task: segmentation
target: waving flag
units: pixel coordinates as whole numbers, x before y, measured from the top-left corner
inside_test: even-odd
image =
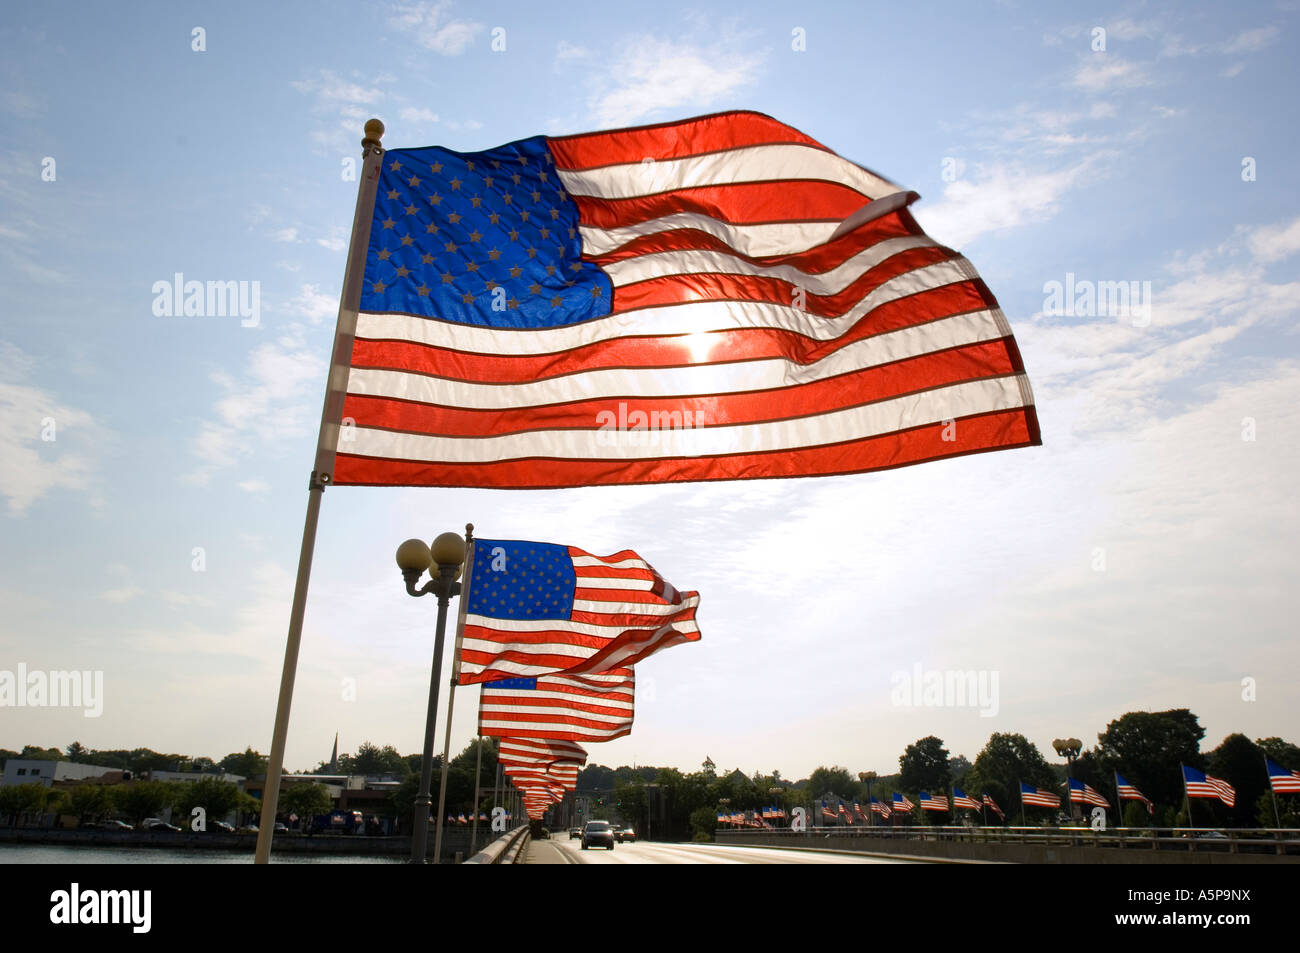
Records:
[[[853,811],[854,815],[860,820],[868,823],[870,819],[869,816],[861,807],[859,803],[855,800],[854,802]]]
[[[1000,817],[1005,819],[1005,815],[1003,812],[993,799],[987,792],[982,792],[982,801],[984,805],[994,811]]]
[[[946,797],[933,797],[925,792],[920,792],[920,803],[923,810],[948,813],[949,807]]]
[[[522,737],[590,742],[611,740],[631,733],[634,712],[634,674],[632,668],[618,668],[606,672],[582,675],[554,675],[528,679],[510,679],[483,683],[480,696],[479,734],[487,736]]]
[[[870,810],[881,815],[883,819],[891,816],[891,810],[889,805],[881,802],[872,796],[869,802]]]
[[[459,661],[459,684],[562,673],[570,676],[600,673],[627,667],[661,649],[701,638],[695,617],[699,601],[697,592],[680,593],[630,549],[601,558],[572,547],[534,542],[475,539],[463,599],[464,629]]]
[[[1110,808],[1109,802],[1103,796],[1090,786],[1075,778],[1068,778],[1069,796],[1071,803],[1079,803]]]
[[[1208,798],[1216,798],[1229,807],[1235,807],[1235,790],[1229,783],[1208,775],[1196,769],[1183,765],[1182,769],[1186,792],[1188,797]]]
[[[1270,759],[1265,759],[1271,787],[1274,793],[1300,793],[1300,771],[1289,770]]]
[[[738,111],[658,125],[556,138],[534,137],[473,154],[438,147],[390,150],[382,157],[359,300],[347,306],[331,388],[344,399],[317,460],[336,484],[533,488],[775,477],[863,472],[976,452],[1040,444],[1032,395],[1008,321],[969,261],[925,235],[907,209],[917,197],[768,116]]]
[[[1041,806],[1059,808],[1061,804],[1060,797],[1052,793],[1020,782],[1020,790],[1023,806]]]
[[[963,790],[953,787],[953,803],[954,809],[959,808],[964,808],[978,811],[981,808],[979,802],[965,795]]]
[[[498,759],[503,764],[512,765],[545,765],[558,762],[571,762],[578,765],[584,765],[588,757],[586,750],[580,745],[567,741],[548,739],[516,738],[501,738],[498,751]]]
[[[1145,804],[1149,814],[1154,814],[1154,804],[1147,798],[1135,787],[1127,782],[1124,778],[1116,772],[1115,776],[1118,796],[1120,801],[1127,800],[1138,800]]]
[[[825,800],[821,801],[821,812],[823,820],[836,820],[836,814],[829,809]]]
[[[902,794],[895,792],[893,795],[893,810],[897,812],[910,814],[915,805]]]

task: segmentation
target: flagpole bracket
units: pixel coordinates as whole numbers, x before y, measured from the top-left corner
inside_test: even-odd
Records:
[[[331,473],[318,471],[312,471],[309,482],[309,491],[324,490],[332,481]]]

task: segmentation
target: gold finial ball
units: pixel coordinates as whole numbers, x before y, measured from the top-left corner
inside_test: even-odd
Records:
[[[364,134],[367,139],[380,140],[385,132],[384,124],[378,118],[372,118],[365,123],[364,128]]]

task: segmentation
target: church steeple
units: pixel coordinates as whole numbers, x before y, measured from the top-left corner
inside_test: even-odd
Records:
[[[327,773],[333,774],[337,774],[339,769],[338,762],[338,734],[336,730],[336,735],[330,760]]]

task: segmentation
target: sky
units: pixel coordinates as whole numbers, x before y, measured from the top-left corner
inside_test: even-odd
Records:
[[[400,541],[475,525],[478,536],[552,541],[603,554],[634,548],[680,589],[699,591],[701,639],[641,662],[634,733],[591,750],[591,763],[737,767],[801,778],[821,764],[892,773],[906,744],[932,734],[972,761],[992,732],[1022,732],[1053,761],[1053,738],[1095,736],[1126,711],[1191,708],[1206,729],[1205,751],[1233,732],[1299,740],[1296,474],[1300,472],[1300,191],[1296,184],[1299,3],[931,4],[788,3],[623,5],[576,3],[554,8],[509,3],[55,4],[11,7],[0,32],[0,671],[101,671],[103,707],[0,707],[0,747],[148,748],[216,758],[249,747],[268,752],[316,434],[357,186],[348,176],[367,117],[385,122],[384,146],[481,150],[535,134],[570,134],[742,108],[766,112],[922,197],[912,210],[928,234],[971,259],[1009,317],[1035,394],[1044,445],[849,477],[540,491],[332,487],[324,496],[285,763],[300,771],[367,741],[416,753],[422,743],[436,607],[406,596],[392,555]],[[154,284],[184,278],[257,283],[257,316],[159,316]],[[1058,308],[1052,290],[1132,281],[1134,308]],[[988,693],[976,700],[906,692],[915,675],[973,673]],[[478,689],[457,692],[451,748],[470,741]]]

